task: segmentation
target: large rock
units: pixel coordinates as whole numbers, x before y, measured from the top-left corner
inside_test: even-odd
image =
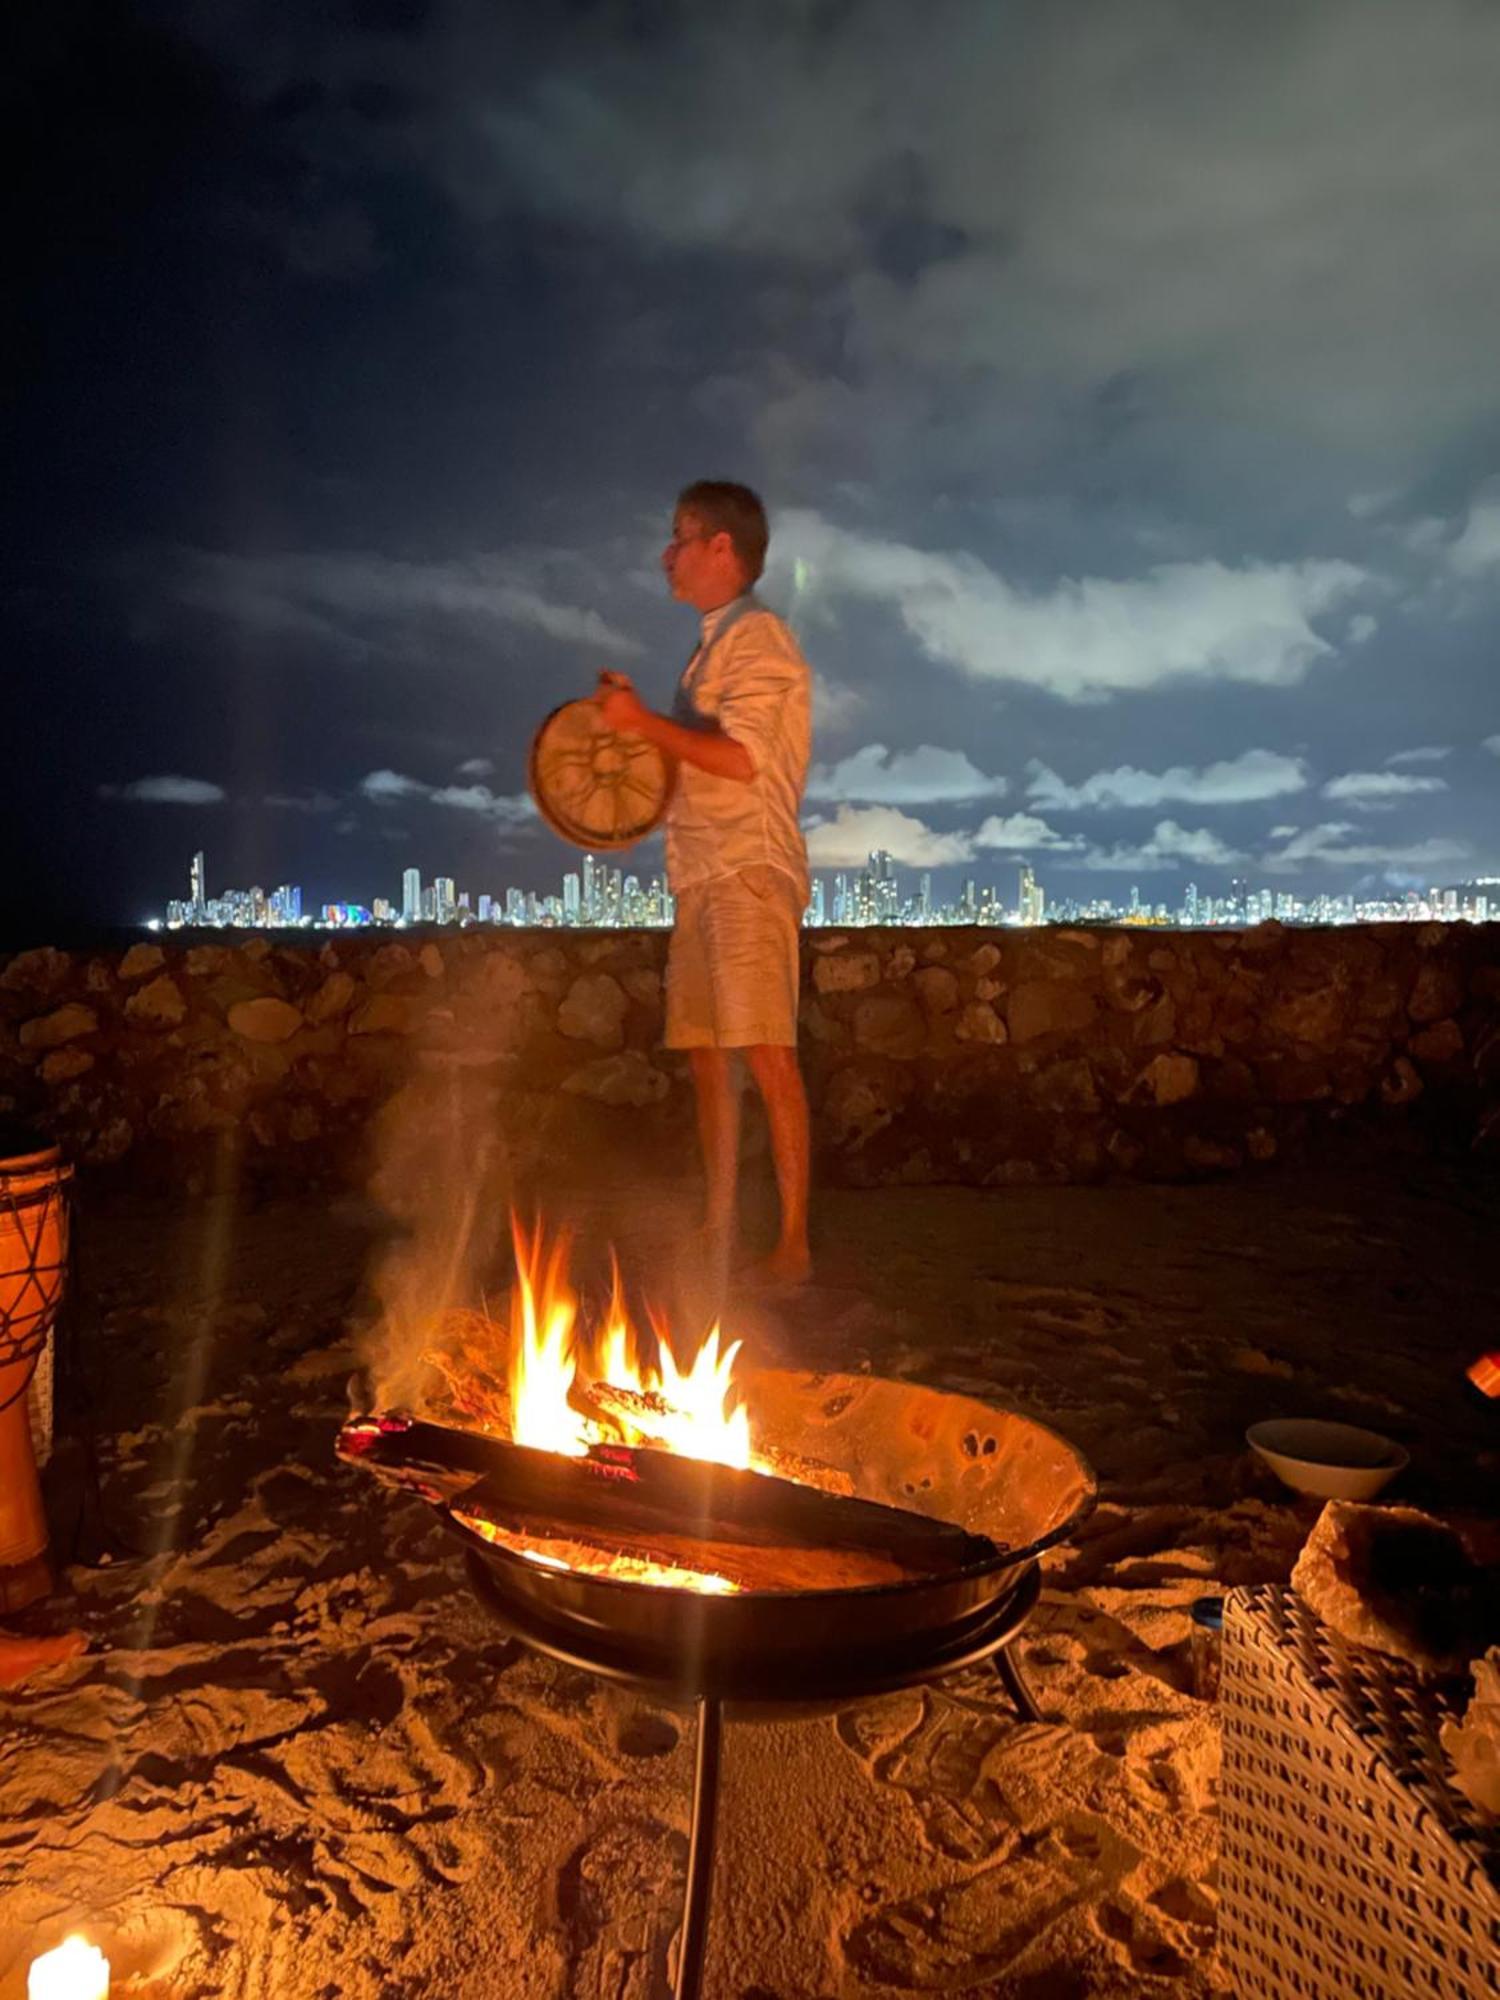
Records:
[[[822,1119],[834,1144],[841,1148],[858,1148],[891,1123],[899,1105],[884,1079],[869,1071],[851,1066],[836,1072],[829,1084],[822,1104]]]
[[[9,960],[0,976],[0,990],[46,994],[56,991],[66,979],[71,965],[70,955],[49,945],[21,952]]]
[[[435,943],[429,942],[423,945],[418,955],[418,962],[423,973],[430,979],[437,980],[443,978],[445,970],[443,956]]]
[[[566,1077],[561,1086],[564,1092],[588,1097],[607,1104],[642,1108],[662,1101],[670,1091],[670,1079],[666,1073],[652,1065],[644,1054],[636,1050],[627,1050],[591,1061]]]
[[[355,1010],[348,1023],[347,1033],[350,1037],[376,1035],[407,1035],[413,1032],[417,1023],[418,1011],[413,1001],[405,996],[387,992],[375,993]]]
[[[191,947],[186,953],[184,960],[185,970],[190,977],[215,977],[224,971],[231,954],[225,947],[206,945]]]
[[[71,1080],[87,1072],[94,1066],[95,1058],[90,1052],[72,1046],[57,1049],[45,1056],[40,1065],[40,1073],[45,1082],[52,1085]]]
[[[1006,1024],[987,1001],[974,1000],[963,1008],[955,1031],[957,1040],[985,1045],[999,1045],[1007,1040]]]
[[[98,1020],[94,1010],[80,1003],[69,1002],[47,1014],[27,1021],[20,1027],[19,1038],[22,1047],[37,1050],[53,1049],[97,1031]]]
[[[1455,1012],[1463,999],[1463,979],[1458,967],[1437,959],[1428,959],[1420,967],[1408,1001],[1408,1012],[1412,1021],[1420,1025],[1439,1021]]]
[[[174,980],[169,975],[161,974],[131,995],[125,1005],[126,1017],[137,1025],[160,1028],[176,1026],[183,1020],[187,1012],[186,1003]]]
[[[640,1004],[653,1008],[659,1006],[661,1001],[662,981],[660,973],[653,967],[638,967],[623,972],[622,984],[629,997]]]
[[[478,989],[483,1001],[500,1009],[508,1009],[516,1005],[530,989],[531,982],[525,967],[515,953],[499,950],[487,952],[480,966]]]
[[[134,1128],[124,1116],[117,1116],[104,1124],[85,1144],[84,1158],[91,1165],[112,1165],[124,1157],[134,1143]]]
[[[413,972],[417,962],[412,951],[404,944],[394,942],[383,945],[374,951],[369,960],[366,973],[368,984],[378,990]]]
[[[1010,1038],[1013,1043],[1023,1044],[1049,1034],[1080,1034],[1093,1023],[1097,1010],[1093,995],[1076,983],[1066,980],[1031,980],[1017,985],[1011,993],[1007,1011]]]
[[[931,1017],[941,1017],[957,1010],[960,997],[959,981],[952,971],[943,966],[929,965],[916,972],[913,982],[924,1010]]]
[[[1132,1044],[1137,1047],[1147,1047],[1168,1044],[1173,1040],[1176,1026],[1176,1004],[1171,994],[1163,992],[1152,1002],[1134,1014],[1130,1024]]]
[[[232,1031],[247,1041],[270,1044],[284,1042],[303,1026],[303,1017],[300,1011],[289,1003],[271,995],[239,1002],[228,1011],[228,1024]]]
[[[922,1052],[926,1039],[926,1026],[920,1009],[904,996],[871,994],[856,1003],[853,1019],[854,1043],[862,1052],[910,1061]]]
[[[1381,1095],[1384,1102],[1392,1108],[1398,1108],[1414,1102],[1423,1094],[1424,1086],[1422,1078],[1411,1061],[1405,1056],[1399,1056],[1381,1085]]]
[[[1304,1044],[1325,1053],[1336,1048],[1343,1034],[1346,1013],[1345,994],[1331,982],[1305,991],[1277,994],[1262,1016],[1264,1029],[1276,1037]]]
[[[356,982],[350,974],[340,969],[329,973],[309,999],[306,1006],[306,1018],[312,1024],[321,1025],[346,1013],[353,1002],[357,991]]]
[[[153,943],[141,942],[131,946],[122,959],[118,970],[120,979],[128,983],[133,982],[159,971],[165,962],[165,955],[161,948]]]
[[[1039,1105],[1056,1113],[1093,1112],[1099,1108],[1099,1097],[1088,1061],[1081,1056],[1048,1065],[1033,1081],[1030,1092]]]
[[[1164,1107],[1191,1099],[1198,1091],[1200,1074],[1198,1061],[1192,1056],[1178,1052],[1158,1054],[1142,1071],[1130,1094],[1132,1101]]]
[[[605,973],[585,973],[575,979],[559,1007],[557,1025],[560,1033],[571,1039],[587,1041],[606,1049],[619,1049],[624,1041],[624,1020],[629,1004],[624,990],[612,975]]]
[[[880,983],[881,973],[879,958],[873,951],[852,951],[834,955],[819,957],[813,965],[814,986],[822,994],[865,990]]]
[[[1423,1065],[1438,1066],[1454,1063],[1464,1055],[1464,1037],[1458,1022],[1448,1017],[1423,1029],[1412,1037],[1409,1046],[1411,1056]]]

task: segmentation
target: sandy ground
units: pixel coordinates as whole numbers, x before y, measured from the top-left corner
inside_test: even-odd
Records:
[[[526,1655],[487,1622],[427,1514],[335,1464],[330,1447],[370,1323],[374,1217],[359,1203],[114,1201],[81,1218],[80,1342],[93,1395],[100,1503],[80,1517],[77,1450],[55,1468],[60,1546],[77,1554],[54,1601],[15,1623],[29,1631],[85,1626],[92,1651],[0,1698],[0,2000],[22,2000],[29,1957],[80,1922],[111,1952],[118,1996],[646,2000],[664,1994],[681,1890],[691,1773],[692,1718]],[[821,1718],[730,1724],[709,1986],[715,2000],[893,2000],[908,1994],[1075,1997],[1214,1993],[1216,1713],[1191,1695],[1187,1605],[1222,1585],[1285,1576],[1315,1509],[1291,1502],[1241,1447],[1245,1422],[1282,1412],[1342,1416],[1402,1438],[1414,1463],[1393,1496],[1458,1510],[1482,1505],[1500,1467],[1500,1417],[1462,1381],[1462,1366],[1494,1337],[1500,1186],[1410,1162],[1175,1189],[901,1190],[825,1195],[818,1210],[819,1282],[790,1306],[740,1310],[732,1321],[765,1360],[875,1370],[1010,1402],[1064,1430],[1099,1471],[1103,1504],[1055,1559],[1021,1655],[1049,1720],[1021,1726],[988,1670]],[[611,1235],[642,1268],[668,1256],[691,1220],[690,1185],[559,1196],[590,1242]]]

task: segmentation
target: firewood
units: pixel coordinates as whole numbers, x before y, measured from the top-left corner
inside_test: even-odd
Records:
[[[415,1420],[392,1430],[346,1431],[340,1445],[345,1454],[416,1491],[451,1493],[454,1475],[476,1475],[462,1495],[462,1509],[514,1534],[632,1551],[661,1550],[662,1559],[679,1567],[718,1571],[745,1588],[847,1588],[857,1583],[946,1574],[996,1557],[996,1545],[953,1524],[871,1501],[833,1494],[775,1476],[740,1470],[644,1448],[600,1445],[583,1458],[572,1458]]]

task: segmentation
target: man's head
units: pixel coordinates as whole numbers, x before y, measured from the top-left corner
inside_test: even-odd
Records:
[[[682,490],[674,512],[672,536],[662,554],[663,568],[674,596],[702,611],[712,610],[745,592],[762,574],[769,535],[765,510],[758,496],[746,486],[726,481],[697,481]]]

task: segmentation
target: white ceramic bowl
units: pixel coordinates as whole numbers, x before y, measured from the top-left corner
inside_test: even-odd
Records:
[[[1246,1441],[1291,1490],[1320,1497],[1356,1501],[1371,1499],[1409,1463],[1409,1455],[1398,1443],[1371,1431],[1341,1423],[1307,1419],[1277,1419],[1253,1424],[1246,1432]]]

